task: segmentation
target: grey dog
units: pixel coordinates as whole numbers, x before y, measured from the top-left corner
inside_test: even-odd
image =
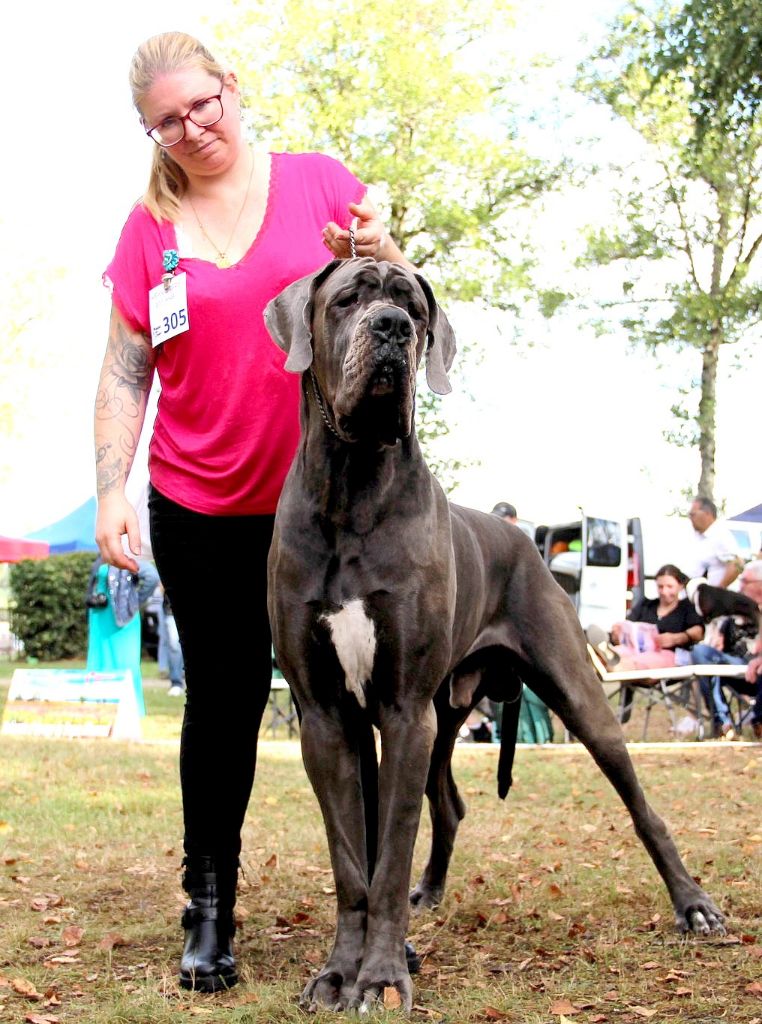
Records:
[[[325,821],[336,890],[337,921],[334,945],[326,964],[302,993],[302,1006],[365,1010],[390,986],[396,986],[408,1011],[413,1001],[404,943],[410,904],[432,908],[441,899],[458,824],[465,812],[450,770],[455,738],[471,707],[486,695],[517,708],[518,676],[524,679],[586,747],[627,806],[637,833],[669,890],[679,929],[701,933],[723,930],[723,915],[687,872],[665,825],[646,802],[616,720],[587,658],[585,640],[571,603],[551,576],[529,537],[496,517],[450,504],[423,460],[414,428],[416,370],[424,357],[428,386],[440,394],[450,390],[447,374],[456,350],[453,332],[424,278],[401,266],[361,258],[335,262],[288,287],[268,305],[265,315],[270,335],[288,354],[285,369],[302,374],[302,437],[279,504],[269,562],[269,606],[276,656],[300,708],[302,756]],[[416,888],[408,895],[414,846],[424,793],[429,797],[433,834],[430,857]],[[516,718],[507,713],[498,774],[499,794],[508,791]],[[373,726],[380,730],[381,760],[377,765]]]

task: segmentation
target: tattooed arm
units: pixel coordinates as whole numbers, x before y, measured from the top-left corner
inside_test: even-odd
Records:
[[[96,538],[102,557],[107,563],[137,571],[137,563],[123,551],[122,536],[127,533],[130,550],[136,555],[140,555],[140,536],[137,515],[125,496],[125,486],[135,454],[143,424],[154,368],[154,353],[148,336],[129,327],[116,309],[112,307],[108,344],[102,367],[95,404],[95,449],[98,507]]]

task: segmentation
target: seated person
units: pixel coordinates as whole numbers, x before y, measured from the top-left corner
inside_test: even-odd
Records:
[[[657,627],[652,650],[639,651],[624,642],[626,631],[622,623],[615,623],[612,628],[611,635],[619,660],[616,666],[617,670],[672,666],[692,663],[688,650],[704,636],[704,627],[701,617],[687,597],[679,597],[688,579],[676,566],[668,564],[661,567],[656,574],[657,598],[643,598],[632,607],[627,617],[629,622],[648,623]]]
[[[752,727],[755,738],[762,739],[762,662],[758,624],[743,615],[728,615],[712,620],[706,643],[697,644],[691,653],[693,664],[747,664],[746,679],[732,680],[733,689],[756,697],[752,721]],[[701,682],[705,700],[714,718],[715,734],[733,740],[735,733],[729,709],[722,693],[720,677],[714,677],[710,680],[701,678]],[[762,611],[762,560],[758,559],[749,563],[742,572],[740,579],[740,592],[753,600]]]

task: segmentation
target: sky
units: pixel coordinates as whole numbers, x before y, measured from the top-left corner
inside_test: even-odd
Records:
[[[137,44],[153,33],[179,27],[212,42],[207,12],[222,20],[230,3],[188,0],[178,9],[147,0],[107,6],[74,0],[67,5],[35,0],[14,7],[0,79],[4,96],[17,95],[26,112],[8,133],[0,212],[0,297],[6,310],[30,309],[34,315],[21,336],[25,352],[34,360],[34,372],[14,373],[0,357],[0,402],[12,401],[17,411],[17,437],[3,441],[0,456],[0,534],[23,535],[62,516],[93,494],[92,403],[106,340],[109,303],[100,279],[130,208],[143,191],[151,151],[131,107],[127,79],[128,64]],[[615,334],[598,339],[580,315],[570,312],[549,322],[526,318],[517,343],[512,315],[459,307],[448,310],[459,339],[480,342],[481,357],[460,360],[445,407],[452,426],[442,451],[470,464],[453,496],[462,503],[489,510],[497,500],[513,501],[522,517],[542,523],[574,518],[580,506],[593,513],[664,516],[681,504],[680,490],[698,480],[698,457],[663,440],[676,388],[697,371],[686,359],[670,359],[662,366]],[[599,36],[617,4],[610,0],[547,0],[521,15],[526,50],[543,49],[558,62],[533,82],[534,93],[557,96],[558,124],[528,130],[527,143],[553,153],[575,136],[599,135],[598,154],[620,153],[630,142],[602,114],[556,85]],[[747,436],[762,384],[762,359],[755,353],[733,372],[725,358],[719,387],[717,494],[732,515],[762,500],[751,466],[756,462]],[[605,215],[600,181],[578,193],[556,197],[532,217],[547,279],[560,282],[570,269],[575,233],[587,220]]]

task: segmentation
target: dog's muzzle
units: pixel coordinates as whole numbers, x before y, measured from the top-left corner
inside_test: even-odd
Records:
[[[407,436],[412,428],[412,415],[416,365],[415,353],[416,337],[413,322],[405,310],[391,304],[375,303],[366,312],[357,324],[344,359],[342,379],[334,400],[334,413],[342,433],[357,439],[361,437],[377,440],[384,444],[394,444],[398,438]]]

